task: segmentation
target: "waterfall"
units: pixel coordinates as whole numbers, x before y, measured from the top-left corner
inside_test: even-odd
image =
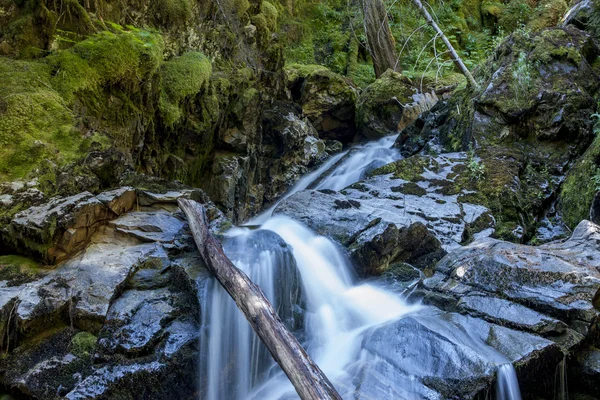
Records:
[[[252,388],[261,381],[274,365],[272,358],[228,294],[215,279],[211,279],[207,285],[204,299],[206,306],[202,318],[203,334],[201,338],[204,357],[201,368],[201,376],[205,378],[207,390],[206,400],[235,399],[245,399]],[[292,330],[296,329],[301,322],[298,313],[301,303],[300,283],[295,262],[288,247],[279,237],[267,230],[246,231],[224,243],[225,252],[235,265],[246,273],[252,281],[259,285],[288,328]]]
[[[489,356],[490,362],[500,365],[497,371],[497,397],[501,400],[521,400],[514,368],[503,356],[481,341],[474,338],[442,319],[425,315],[425,307],[408,304],[397,295],[372,283],[358,282],[351,264],[339,247],[329,239],[316,234],[290,217],[270,216],[276,205],[250,221],[247,225],[260,225],[260,229],[232,228],[224,245],[225,252],[235,265],[246,273],[252,281],[259,285],[286,325],[298,338],[306,350],[345,398],[360,398],[354,383],[356,372],[366,354],[362,346],[367,335],[375,329],[410,314],[431,328],[454,336],[458,342],[466,344]],[[201,395],[202,400],[283,399],[297,398],[296,392],[286,376],[272,359],[228,294],[215,280],[211,279],[203,292],[203,306],[201,344],[201,387],[207,388]],[[399,159],[399,152],[390,148],[396,137],[387,137],[375,142],[359,146],[337,156],[301,180],[286,196],[309,187],[338,190],[363,178],[369,170]]]
[[[363,179],[367,173],[377,168],[397,160],[401,158],[399,151],[392,146],[396,139],[396,136],[388,136],[378,140],[349,150],[349,156],[329,175],[315,182],[314,189],[329,189],[338,191],[350,185]]]

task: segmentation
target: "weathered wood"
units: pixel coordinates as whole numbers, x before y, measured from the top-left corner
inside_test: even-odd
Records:
[[[429,13],[424,7],[420,0],[412,0],[416,7],[418,8],[429,25],[432,26],[436,33],[440,37],[447,48],[450,54],[455,65],[459,70],[467,79],[469,85],[477,90],[478,86],[472,75],[459,56],[446,36],[433,19]]]
[[[204,207],[195,201],[179,198],[178,203],[188,219],[189,226],[201,255],[207,266],[233,299],[259,337],[266,346],[275,360],[286,374],[295,388],[301,399],[313,400],[328,399],[342,399],[325,375],[309,356],[292,333],[289,332],[260,288],[249,279],[246,274],[237,268],[228,258],[225,254],[220,243],[212,235],[209,230]]]
[[[390,69],[395,70],[397,62],[396,63],[395,43],[389,25],[386,8],[381,0],[361,0],[362,9],[364,18],[364,28],[367,38],[368,49],[372,58],[376,77],[379,78],[386,70]]]

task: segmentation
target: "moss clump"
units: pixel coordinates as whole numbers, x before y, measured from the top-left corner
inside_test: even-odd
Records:
[[[34,61],[18,61],[0,56],[0,128],[0,180],[10,180],[24,177],[44,159],[60,164],[72,161],[83,154],[83,138],[73,128],[74,118],[61,95],[51,87],[50,69],[45,63]]]
[[[174,25],[178,26],[185,25],[192,17],[192,0],[159,0],[157,1],[153,1],[153,14],[157,22],[164,25]]]
[[[266,1],[262,1],[260,11],[264,16],[266,21],[266,25],[269,30],[273,32],[277,31],[278,19],[278,12],[276,7],[271,3]]]
[[[402,193],[408,195],[412,195],[421,197],[427,194],[427,191],[416,183],[412,182],[396,187],[392,187],[391,189],[393,192],[397,192]]]
[[[389,132],[398,131],[398,125],[401,121],[405,104],[413,102],[412,95],[416,92],[409,78],[391,70],[388,70],[364,90],[359,97],[356,106],[356,122],[359,133],[366,137],[373,138],[382,137],[389,134]]]
[[[92,334],[88,332],[83,331],[76,334],[72,339],[70,345],[70,352],[79,357],[88,357],[92,355],[96,347],[97,341],[97,337]]]
[[[571,169],[567,175],[560,192],[560,207],[564,221],[569,227],[574,228],[581,220],[589,218],[590,209],[598,184],[593,177],[600,175],[600,136],[596,136],[594,141],[583,155]]]
[[[175,124],[180,121],[183,115],[182,105],[186,99],[199,93],[205,86],[208,82],[212,73],[212,66],[210,60],[203,54],[199,52],[190,52],[164,63],[161,69],[162,84],[161,85],[160,109],[164,124],[171,127]]]
[[[53,84],[66,98],[72,100],[76,94],[84,92],[97,95],[100,87],[118,85],[131,91],[140,86],[140,80],[147,79],[156,73],[161,65],[164,46],[160,35],[137,29],[125,30],[117,25],[112,25],[114,31],[107,31],[101,32],[77,44],[70,49],[48,57],[47,61],[53,67]]]
[[[320,65],[310,64],[300,64],[295,63],[284,66],[284,70],[288,82],[295,82],[300,78],[304,78],[313,73],[318,72],[327,72],[328,68],[324,66]]]
[[[438,172],[440,167],[438,162],[434,159],[429,157],[423,157],[415,156],[408,158],[399,160],[381,167],[375,170],[371,174],[372,176],[393,173],[395,178],[399,178],[411,182],[416,182],[424,180],[422,174],[428,169],[434,172]]]
[[[7,286],[17,286],[35,280],[40,275],[41,271],[38,263],[25,257],[13,255],[8,255],[4,256],[0,256],[0,281],[8,281]]]

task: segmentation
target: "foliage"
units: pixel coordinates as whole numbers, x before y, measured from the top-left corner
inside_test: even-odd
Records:
[[[524,52],[520,52],[518,59],[513,68],[512,76],[515,82],[514,86],[516,90],[515,89],[515,94],[517,97],[517,102],[519,101],[518,97],[522,96],[528,92],[532,82],[531,72],[527,58],[527,54]]]

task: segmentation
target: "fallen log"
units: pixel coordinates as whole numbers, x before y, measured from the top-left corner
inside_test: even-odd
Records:
[[[237,268],[224,253],[221,245],[212,235],[209,230],[204,207],[197,202],[186,199],[180,198],[177,202],[187,217],[190,229],[203,259],[209,269],[233,299],[259,337],[268,349],[275,360],[281,367],[292,383],[301,399],[305,400],[336,399],[342,399],[325,375],[305,351],[293,334],[289,332],[260,288],[249,279],[246,274]]]

